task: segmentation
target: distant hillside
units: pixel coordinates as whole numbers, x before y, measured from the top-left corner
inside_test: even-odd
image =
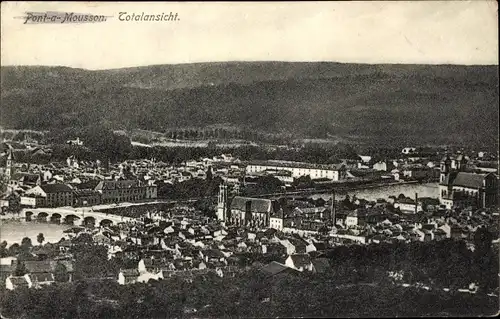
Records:
[[[178,127],[199,127],[221,123],[228,123],[249,129],[267,132],[290,132],[300,137],[353,136],[365,141],[384,143],[498,143],[498,66],[369,65],[332,63],[228,62],[152,66],[100,71],[93,71],[60,67],[2,67],[0,125],[10,128],[49,129],[72,126],[87,126],[97,122],[106,123],[117,129],[143,129],[157,131]]]

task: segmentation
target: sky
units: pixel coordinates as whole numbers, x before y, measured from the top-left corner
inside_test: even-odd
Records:
[[[91,69],[106,69],[148,65],[222,61],[329,61],[351,63],[381,63],[498,65],[498,7],[495,1],[476,0],[470,1],[303,2],[179,3],[127,3],[1,2],[1,65],[55,65]],[[47,12],[46,11],[105,15],[109,17],[105,23],[86,23],[24,24],[25,12]],[[119,21],[120,12],[140,14],[178,14],[179,21]]]

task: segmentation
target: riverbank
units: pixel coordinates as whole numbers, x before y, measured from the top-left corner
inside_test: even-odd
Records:
[[[295,191],[281,192],[277,193],[253,195],[252,197],[269,197],[284,196],[288,197],[293,196],[302,196],[321,195],[328,194],[330,197],[333,189],[338,194],[344,195],[354,193],[360,193],[355,195],[359,198],[363,198],[362,193],[364,191],[378,189],[387,189],[392,188],[396,190],[398,187],[413,186],[417,189],[423,187],[437,187],[437,183],[421,183],[417,181],[400,181],[402,182],[380,183],[367,184],[359,185],[347,186],[344,184],[334,184],[330,189],[304,189]],[[396,191],[389,194],[387,196],[393,195],[398,192]],[[425,196],[429,198],[434,196]],[[438,194],[436,191],[435,198]],[[403,192],[399,192],[396,196]]]
[[[54,243],[60,241],[65,235],[64,231],[74,226],[69,225],[46,223],[41,223],[34,221],[30,222],[11,220],[5,220],[0,223],[0,241],[6,241],[9,245],[13,243],[20,243],[25,236],[31,239],[33,243],[36,243],[38,234],[43,233],[46,242]]]

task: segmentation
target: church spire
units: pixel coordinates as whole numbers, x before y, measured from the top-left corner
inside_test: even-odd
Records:
[[[6,167],[5,174],[9,180],[10,180],[12,176],[14,173],[14,162],[13,149],[11,145],[9,145],[9,147],[7,155]]]

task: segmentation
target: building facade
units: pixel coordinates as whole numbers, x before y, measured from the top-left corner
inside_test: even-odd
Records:
[[[440,173],[439,196],[440,204],[447,208],[471,206],[479,208],[491,207],[498,204],[498,177],[493,173],[479,174],[466,171],[467,159],[460,154],[456,159],[452,159],[448,156],[442,159],[440,167]]]
[[[128,201],[136,201],[151,198],[156,198],[157,194],[157,186],[153,185],[146,185],[137,180],[120,180],[116,181],[102,181],[93,189],[101,194],[101,204],[107,204]]]
[[[304,176],[310,176],[311,179],[327,179],[337,181],[341,178],[342,173],[342,169],[329,165],[323,165],[306,163],[294,162],[266,161],[258,161],[247,164],[246,173],[250,175],[267,171],[287,171],[291,172],[291,177],[296,178]]]
[[[21,199],[21,204],[26,206],[47,207],[54,207],[73,206],[73,189],[69,186],[65,184],[44,184],[46,185],[37,186],[29,189]]]

